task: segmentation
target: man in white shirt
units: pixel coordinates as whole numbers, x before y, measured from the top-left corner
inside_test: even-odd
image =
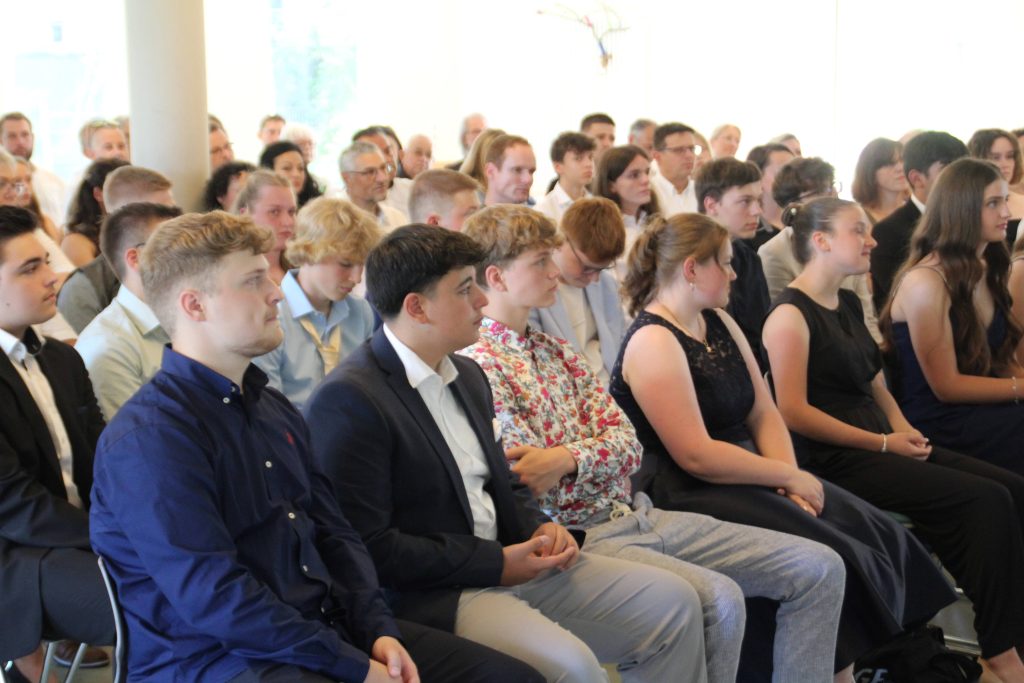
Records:
[[[532,148],[527,140],[519,136],[503,134],[495,138],[487,149],[485,158],[484,171],[487,184],[484,205],[489,206],[496,204],[524,204],[528,202],[536,168],[536,159]]]
[[[587,188],[594,175],[594,151],[597,143],[591,138],[581,133],[566,132],[559,135],[552,144],[550,155],[558,179],[553,188],[538,204],[535,208],[558,224],[566,210],[575,201],[590,194]]]
[[[654,150],[654,136],[657,125],[653,120],[642,118],[637,120],[631,125],[628,137],[628,144],[637,146],[644,150],[649,156],[653,156]]]
[[[56,175],[31,163],[31,158],[34,151],[34,134],[30,120],[20,112],[10,112],[0,117],[0,143],[11,155],[21,157],[28,161],[32,172],[32,185],[41,210],[58,225],[64,221],[63,201],[66,191],[64,184]]]
[[[418,175],[413,184],[410,200],[410,222],[437,226],[460,232],[464,221],[481,207],[479,195],[482,191],[480,184],[468,175],[448,169],[431,169]]]
[[[154,203],[130,203],[106,217],[100,237],[102,251],[112,264],[121,286],[115,298],[81,333],[76,348],[86,364],[94,390],[106,420],[111,420],[122,405],[160,369],[164,345],[170,341],[149,306],[145,303],[139,271],[139,255],[152,232],[163,222],[182,214],[180,208]]]
[[[698,209],[695,188],[691,178],[696,160],[696,148],[697,144],[694,128],[681,123],[673,122],[660,125],[656,128],[654,136],[654,158],[658,165],[659,173],[652,178],[651,185],[657,196],[660,209],[666,218],[679,213],[695,213]]]
[[[378,146],[369,142],[357,141],[341,153],[339,160],[340,173],[345,186],[345,193],[341,198],[346,199],[375,217],[385,231],[389,231],[408,223],[407,214],[384,203],[388,193],[388,186],[392,166]]]

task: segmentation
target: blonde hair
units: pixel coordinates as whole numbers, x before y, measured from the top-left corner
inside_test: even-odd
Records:
[[[464,225],[462,232],[474,240],[485,252],[484,260],[477,264],[477,281],[482,286],[486,286],[485,274],[487,267],[493,265],[503,267],[523,253],[532,249],[556,248],[563,241],[551,219],[537,211],[521,205],[502,204],[485,208],[473,214]]]
[[[374,217],[347,201],[325,197],[320,197],[310,202],[297,213],[295,236],[289,241],[285,251],[286,261],[297,267],[316,264],[330,257],[342,257],[358,263],[364,263],[369,252],[382,239],[383,233]]]
[[[246,251],[256,254],[264,254],[273,247],[274,239],[272,231],[258,226],[248,217],[232,215],[221,210],[203,214],[191,213],[162,223],[150,237],[140,256],[140,271],[145,299],[169,336],[174,334],[176,300],[183,287],[194,288],[207,293],[212,292],[214,276],[220,260],[231,253]]]
[[[469,176],[486,188],[486,177],[484,171],[486,154],[490,145],[496,138],[505,134],[504,130],[488,128],[481,132],[474,142],[458,171]]]
[[[729,239],[729,233],[720,223],[703,214],[681,213],[665,219],[658,214],[651,219],[632,247],[628,257],[628,272],[622,284],[622,294],[628,305],[630,315],[634,317],[653,300],[659,288],[668,284],[679,274],[679,267],[686,259],[691,258],[700,263],[717,258],[723,246]]]
[[[282,176],[270,170],[260,169],[249,174],[243,187],[239,192],[231,209],[231,213],[238,214],[244,208],[251,211],[254,205],[259,199],[263,188],[270,186],[283,187],[294,193],[291,182]]]

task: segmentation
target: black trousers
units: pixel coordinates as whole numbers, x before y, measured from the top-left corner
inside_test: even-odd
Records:
[[[43,631],[39,638],[56,639],[69,639],[93,645],[113,645],[115,637],[113,617],[104,583],[98,568],[96,556],[91,552],[75,549],[53,549],[48,552],[40,563],[40,589],[42,600]]]
[[[543,683],[545,679],[533,668],[521,661],[487,647],[442,631],[403,620],[396,620],[405,646],[416,664],[422,683],[443,683],[457,681],[461,683]],[[232,679],[229,683],[331,683],[331,679],[296,667],[271,663],[262,664],[254,662],[249,670]]]
[[[1024,643],[1024,477],[978,459],[935,446],[928,462],[920,462],[903,456],[856,450],[839,450],[802,454],[801,464],[806,470],[843,488],[882,509],[900,513],[913,520],[915,533],[929,545],[972,602],[976,613],[975,627],[984,658],[990,657]]]

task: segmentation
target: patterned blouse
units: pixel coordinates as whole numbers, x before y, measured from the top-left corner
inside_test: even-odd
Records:
[[[525,445],[543,448],[565,446],[576,460],[577,472],[566,476],[539,500],[542,509],[557,522],[566,525],[584,525],[597,513],[611,509],[614,503],[631,504],[629,476],[640,467],[642,449],[632,425],[585,362],[565,341],[531,329],[523,337],[500,322],[485,318],[482,324],[480,341],[461,352],[482,366],[492,388],[495,412],[501,424],[504,449]]]

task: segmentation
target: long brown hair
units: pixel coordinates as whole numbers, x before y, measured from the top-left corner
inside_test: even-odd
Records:
[[[633,145],[625,145],[606,150],[602,155],[597,167],[592,184],[592,191],[594,195],[612,200],[622,209],[621,198],[610,186],[625,172],[628,167],[638,156],[650,161],[648,154],[640,147]],[[651,189],[651,199],[640,209],[649,216],[658,213],[660,209],[655,191],[652,184]]]
[[[654,215],[633,245],[628,256],[628,271],[622,283],[622,295],[628,306],[630,315],[634,317],[652,301],[660,287],[669,283],[679,270],[679,266],[688,258],[694,258],[699,264],[718,256],[723,246],[729,239],[729,233],[720,223],[704,215],[684,213],[666,219],[659,215]]]
[[[1013,360],[1014,351],[1024,332],[1011,312],[1012,301],[1008,289],[1010,257],[1005,241],[992,242],[986,246],[979,260],[977,250],[982,238],[982,216],[985,188],[994,182],[1004,180],[999,170],[992,162],[963,157],[944,169],[930,192],[926,210],[913,235],[909,256],[893,282],[899,283],[904,275],[932,253],[936,254],[944,272],[950,298],[950,316],[958,370],[964,374],[987,376],[1004,374]],[[988,347],[986,329],[982,326],[973,303],[973,291],[981,282],[983,277],[998,310],[1002,311],[1007,321],[1007,334],[1000,347],[992,353]],[[893,349],[891,308],[892,294],[879,318],[888,351]]]

